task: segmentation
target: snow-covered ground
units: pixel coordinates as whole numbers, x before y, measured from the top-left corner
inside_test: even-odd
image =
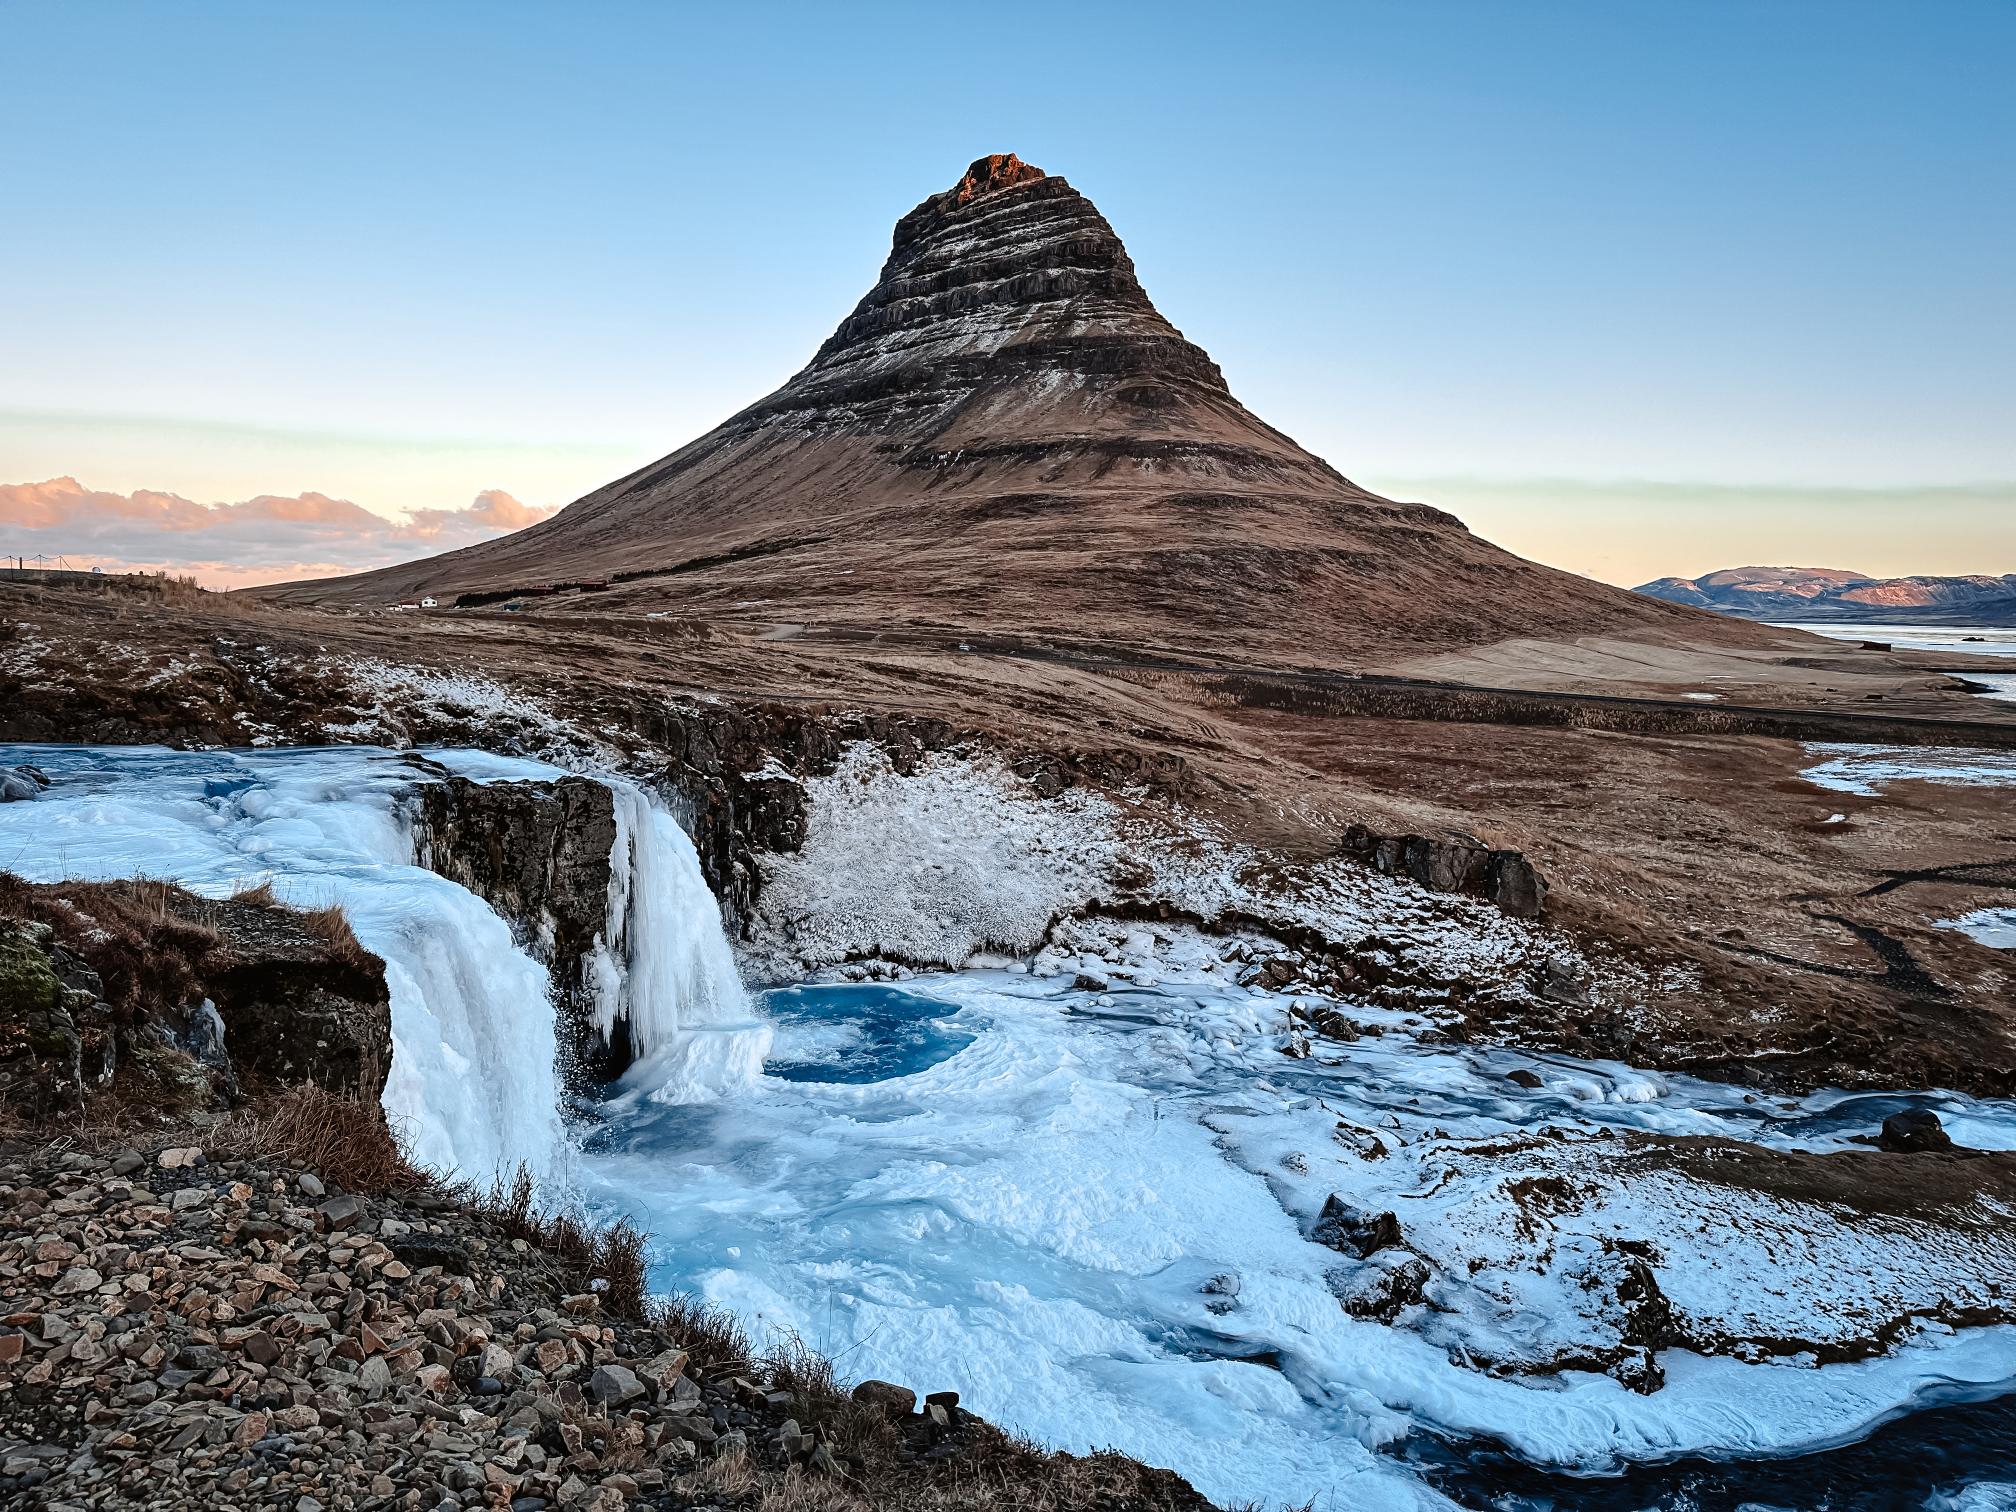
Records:
[[[2016,949],[2016,908],[1981,908],[1942,923],[1942,927],[1955,929],[1986,945],[2003,949]]]
[[[1906,780],[1958,786],[1989,787],[2016,787],[2016,752],[1962,747],[1906,747],[1842,743],[1808,743],[1806,751],[1821,760],[1801,773],[1806,780],[1823,789],[1867,797],[1879,797],[1885,787]]]
[[[1039,949],[1054,923],[1088,909],[1165,908],[1209,921],[1236,914],[1348,944],[1374,935],[1428,973],[1501,978],[1552,959],[1582,963],[1575,943],[1540,924],[1515,920],[1484,901],[1426,890],[1343,858],[1283,866],[1198,816],[1071,789],[1046,799],[992,758],[938,752],[900,776],[878,748],[863,741],[849,747],[833,774],[803,780],[811,815],[802,849],[764,860],[765,886],[744,949],[745,965],[758,980],[783,980],[863,957],[943,969]]]

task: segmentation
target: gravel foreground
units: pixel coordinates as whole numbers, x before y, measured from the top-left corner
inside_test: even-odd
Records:
[[[1208,1512],[1208,1504],[1178,1477],[1114,1455],[1054,1456],[1011,1438],[960,1409],[951,1391],[926,1398],[878,1381],[841,1394],[817,1363],[721,1358],[721,1337],[674,1339],[669,1319],[614,1317],[598,1284],[536,1245],[506,1236],[499,1216],[434,1192],[371,1199],[338,1192],[307,1171],[270,1162],[211,1159],[192,1146],[89,1154],[62,1146],[0,1148],[0,1507],[66,1512],[116,1508],[286,1509],[296,1512],[405,1508],[759,1508],[1099,1508],[1114,1512]]]

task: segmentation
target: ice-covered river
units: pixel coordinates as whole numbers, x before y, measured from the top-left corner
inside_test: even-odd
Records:
[[[1781,626],[1848,642],[1877,642],[1907,649],[1981,656],[2016,658],[2016,627],[1904,625],[1897,624],[1784,621]],[[2009,672],[1970,670],[1957,674],[1980,686],[1985,697],[2001,700],[2016,700],[2016,660]]]
[[[601,1209],[633,1213],[651,1232],[660,1285],[690,1289],[835,1357],[842,1374],[958,1389],[981,1414],[1064,1448],[1111,1446],[1179,1470],[1218,1500],[1327,1507],[1824,1505],[1812,1487],[1845,1487],[1828,1507],[2016,1505],[2016,1329],[1926,1330],[1891,1355],[1846,1365],[1665,1355],[1665,1389],[1641,1396],[1607,1375],[1495,1376],[1470,1367],[1435,1319],[1399,1328],[1347,1315],[1334,1288],[1340,1253],[1309,1238],[1310,1217],[1328,1191],[1403,1209],[1410,1224],[1461,1223],[1468,1196],[1438,1172],[1450,1149],[1535,1136],[1571,1141],[1625,1131],[1727,1135],[1790,1149],[1834,1150],[1902,1106],[1932,1106],[1964,1145],[2016,1149],[2016,1106],[1942,1094],[1773,1097],[1625,1067],[1436,1042],[1404,1014],[1352,1006],[1363,1038],[1319,1041],[1307,1060],[1281,1055],[1289,998],[1240,986],[1219,941],[1179,931],[1116,927],[1104,948],[895,983],[805,983],[761,995],[754,1014],[707,969],[727,949],[683,835],[633,788],[617,963],[625,1010],[653,1022],[658,1052],[582,1109],[562,1108],[542,969],[479,900],[415,865],[399,801],[425,773],[389,751],[179,753],[0,748],[0,764],[33,759],[55,782],[40,800],[0,806],[0,867],[40,878],[163,875],[215,894],[267,877],[292,901],[341,904],[389,968],[396,1048],[386,1102],[426,1158],[472,1172],[524,1157]],[[1879,1430],[1937,1452],[1860,1502],[1851,1446]],[[1561,1293],[1536,1276],[1523,1306],[1497,1309],[1489,1326],[1546,1342]],[[553,774],[531,763],[431,752],[478,779]],[[1807,1453],[1800,1479],[1712,1466]],[[1464,1321],[1463,1277],[1449,1276],[1448,1327]],[[1775,1289],[1828,1283],[1793,1267],[1768,1278]],[[1108,988],[1074,985],[1084,970],[1106,973]],[[653,954],[668,930],[693,938]]]

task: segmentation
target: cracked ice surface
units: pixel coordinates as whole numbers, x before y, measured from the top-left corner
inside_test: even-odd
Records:
[[[1932,1106],[1964,1141],[2016,1146],[2016,1107],[1943,1094],[1914,1099],[1833,1093],[1792,1101],[1615,1065],[1432,1042],[1408,1013],[1342,1004],[1349,1017],[1381,1032],[1284,1058],[1292,1000],[1229,983],[1220,940],[1176,926],[1108,925],[1085,925],[1024,968],[795,989],[778,1041],[791,1075],[768,1075],[734,1106],[619,1113],[589,1147],[586,1179],[603,1199],[642,1218],[656,1238],[657,1283],[686,1288],[835,1356],[844,1374],[958,1389],[982,1415],[1069,1449],[1112,1446],[1180,1471],[1217,1499],[1340,1509],[1446,1505],[1382,1447],[1418,1430],[1501,1439],[1525,1459],[1584,1471],[1690,1453],[1738,1457],[1789,1453],[1849,1441],[1913,1404],[2005,1389],[2016,1376],[2016,1329],[1907,1326],[1893,1353],[1842,1365],[1662,1351],[1665,1389],[1643,1396],[1593,1369],[1530,1377],[1484,1371],[1616,1342],[1614,1293],[1591,1285],[1606,1236],[1653,1240],[1672,1303],[1705,1328],[1847,1337],[1874,1317],[2016,1282],[2006,1219],[1948,1233],[1929,1224],[1884,1235],[1826,1213],[1618,1159],[1646,1136],[1703,1135],[1830,1152],[1898,1106]],[[1371,1267],[1307,1237],[1319,1203],[1332,1191],[1365,1208],[1392,1209],[1432,1273],[1426,1298],[1387,1325],[1348,1316],[1337,1297]],[[1587,1191],[1537,1220],[1509,1188],[1533,1172],[1565,1173]],[[1106,992],[1069,986],[1095,960],[1115,979]]]

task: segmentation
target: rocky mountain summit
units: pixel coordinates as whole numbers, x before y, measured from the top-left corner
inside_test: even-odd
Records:
[[[1379,498],[1243,408],[1213,361],[1155,309],[1113,227],[1078,189],[1010,155],[992,155],[900,219],[878,281],[796,376],[701,438],[515,536],[378,573],[265,590],[286,604],[371,605],[427,597],[471,607],[573,594],[574,607],[600,614],[664,609],[845,627],[1028,635],[1330,666],[1365,666],[1381,646],[1417,652],[1528,635],[1628,632],[1750,644],[1744,633],[1515,557],[1476,538],[1440,509]]]

